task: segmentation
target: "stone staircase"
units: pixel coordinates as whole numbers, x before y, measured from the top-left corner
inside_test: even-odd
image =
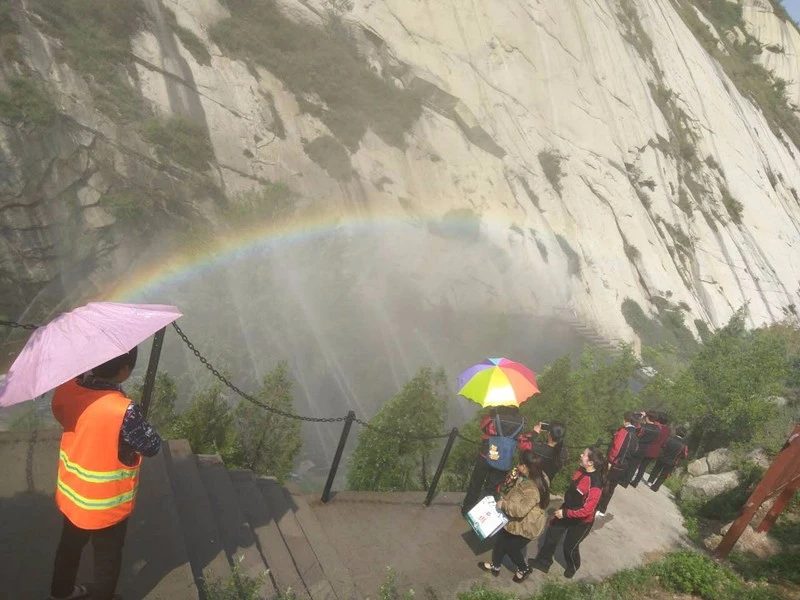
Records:
[[[228,470],[218,455],[194,455],[186,440],[169,441],[158,456],[144,461],[136,509],[130,520],[118,592],[127,600],[149,599],[160,600],[207,599],[203,589],[203,579],[229,582],[234,572],[259,580],[258,598],[275,599],[289,592],[297,599],[338,600],[358,597],[351,575],[338,556],[304,496],[292,494],[272,478],[258,477],[248,470]],[[47,599],[52,565],[61,527],[61,517],[52,500],[55,485],[60,431],[44,431],[29,433],[0,432],[0,560],[0,600]],[[91,580],[91,550],[85,551],[78,580]]]

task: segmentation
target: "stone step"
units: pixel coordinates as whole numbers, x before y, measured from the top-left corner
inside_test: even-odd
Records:
[[[198,595],[170,483],[165,456],[162,451],[155,457],[143,459],[141,470],[139,491],[134,512],[129,520],[123,557],[123,568],[117,591],[127,599],[170,600],[197,599]]]
[[[60,431],[42,431],[32,433],[0,434],[0,460],[4,466],[0,473],[0,540],[32,540],[21,549],[17,544],[0,543],[0,582],[15,582],[13,590],[0,587],[0,599],[48,598],[53,561],[64,519],[53,501],[57,472]],[[129,521],[118,590],[126,599],[189,600],[198,597],[179,525],[163,454],[143,461],[139,491],[135,510]],[[77,581],[91,581],[93,561],[91,547],[84,550]]]
[[[0,437],[0,545],[0,600],[48,598],[53,563],[64,517],[56,508],[53,497],[55,489],[61,431],[41,431],[37,432],[3,432]]]
[[[295,517],[296,506],[291,496],[285,493],[284,488],[272,477],[258,477],[257,483],[277,524],[285,543],[289,550],[302,581],[308,593],[313,600],[335,600],[337,597],[330,583],[326,578],[317,556]],[[300,588],[293,588],[299,592]]]
[[[283,594],[290,588],[298,599],[309,597],[288,548],[285,543],[277,524],[264,497],[257,486],[253,472],[249,470],[230,470],[229,474],[239,498],[239,503],[256,538],[256,542],[276,587]]]
[[[272,598],[277,595],[277,591],[268,573],[268,565],[258,548],[256,538],[239,503],[239,497],[223,461],[219,455],[207,455],[199,454],[197,458],[198,468],[211,504],[213,514],[227,558],[243,576],[259,581],[257,592],[259,598]]]
[[[201,591],[199,595],[201,599],[206,596],[202,592],[204,578],[227,580],[231,575],[231,570],[214,517],[214,512],[199,471],[196,458],[187,440],[170,440],[163,445],[162,450],[165,454],[173,494],[187,553],[196,585]]]
[[[297,508],[294,514],[298,524],[312,547],[325,576],[339,599],[352,599],[359,598],[352,576],[331,543],[318,520],[311,507],[310,502],[321,502],[317,497],[315,501],[300,494],[293,494],[287,489],[283,489],[285,493]]]

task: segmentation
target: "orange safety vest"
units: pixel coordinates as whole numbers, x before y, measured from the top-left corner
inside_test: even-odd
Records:
[[[61,440],[57,486],[55,497],[58,508],[78,529],[95,530],[112,526],[129,517],[133,510],[138,486],[141,457],[137,455],[137,464],[133,468],[123,464],[118,457],[120,431],[125,413],[131,401],[120,392],[109,390],[96,390],[83,387],[73,380],[58,387],[53,397],[52,406],[54,414],[64,429]]]

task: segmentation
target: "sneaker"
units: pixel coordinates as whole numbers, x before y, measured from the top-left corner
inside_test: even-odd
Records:
[[[564,577],[568,579],[569,579],[573,578],[576,573],[576,570],[574,569],[567,568],[564,573]]]
[[[605,512],[602,512],[598,510],[595,514],[596,519],[598,517],[603,518],[601,517],[605,517]]]

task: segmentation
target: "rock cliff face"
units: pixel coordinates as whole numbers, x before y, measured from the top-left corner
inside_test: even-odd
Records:
[[[89,0],[0,0],[0,90],[0,312],[37,318],[80,297],[98,295],[200,232],[230,226],[231,214],[270,218],[259,203],[290,198],[298,212],[436,222],[449,215],[472,215],[484,239],[547,280],[546,295],[521,285],[506,289],[519,311],[562,311],[609,337],[638,342],[632,324],[636,306],[656,318],[666,310],[682,316],[694,333],[697,320],[718,327],[746,303],[753,325],[779,319],[800,303],[800,160],[800,124],[791,104],[800,102],[800,35],[794,25],[779,19],[768,0],[743,0],[743,10],[726,0],[595,0],[476,0],[466,3],[401,0],[324,1],[320,0],[155,0],[104,2]],[[783,90],[759,64],[792,82]],[[437,301],[459,304],[445,289]]]

